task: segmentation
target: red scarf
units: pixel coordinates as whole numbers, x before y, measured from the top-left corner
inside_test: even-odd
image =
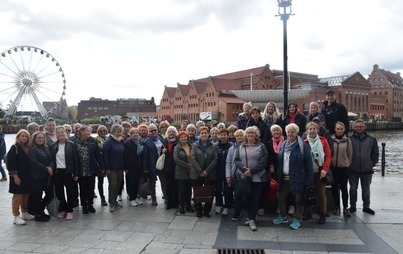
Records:
[[[279,152],[281,145],[282,144],[284,140],[284,136],[282,134],[280,137],[276,139],[273,136],[272,139],[274,152],[277,154],[279,154]]]

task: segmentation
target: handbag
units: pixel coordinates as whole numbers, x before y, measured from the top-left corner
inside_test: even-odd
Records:
[[[212,202],[214,197],[214,187],[213,185],[209,185],[207,179],[206,179],[204,183],[204,185],[197,186],[193,186],[194,198],[194,202],[200,203],[203,202]]]
[[[269,185],[269,189],[266,194],[266,200],[274,200],[276,199],[279,188],[279,184],[278,183],[275,179],[271,178]]]
[[[162,170],[164,169],[165,157],[165,153],[162,153],[158,158],[156,164],[156,169],[158,170]]]
[[[327,185],[331,185],[334,184],[334,178],[330,171],[328,172],[327,172],[326,176],[321,179],[323,183],[323,184]]]
[[[147,178],[141,181],[139,186],[138,195],[139,195],[144,198],[147,198],[148,195],[151,195],[151,182],[149,178],[147,176]]]
[[[55,193],[55,187],[53,183],[51,181],[51,176],[49,176],[48,179],[48,185],[52,184],[53,186],[53,197],[49,204],[48,203],[47,208],[49,215],[54,217],[58,214],[61,201],[60,203],[60,201],[57,197]]]
[[[306,185],[303,192],[303,200],[304,206],[312,206],[316,205],[318,199],[316,189],[314,185]]]

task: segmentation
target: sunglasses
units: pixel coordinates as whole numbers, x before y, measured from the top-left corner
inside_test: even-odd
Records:
[[[157,130],[150,130],[150,132],[157,132]]]

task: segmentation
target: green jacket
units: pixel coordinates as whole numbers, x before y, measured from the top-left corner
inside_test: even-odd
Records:
[[[216,180],[216,168],[218,157],[217,151],[216,150],[214,144],[209,141],[207,142],[206,153],[204,153],[203,149],[200,144],[201,140],[192,145],[191,152],[191,162],[192,168],[190,173],[190,177],[192,180],[196,180],[200,179],[200,175],[204,169],[206,171],[208,180]]]

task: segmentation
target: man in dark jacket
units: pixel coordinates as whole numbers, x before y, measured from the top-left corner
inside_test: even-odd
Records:
[[[352,163],[350,167],[350,174],[349,178],[350,190],[350,212],[355,212],[356,208],[358,183],[360,179],[362,191],[363,207],[363,212],[374,215],[376,213],[370,207],[370,185],[372,180],[372,176],[374,172],[373,168],[379,160],[379,152],[378,143],[375,137],[369,134],[365,130],[365,123],[360,118],[354,122],[353,128],[354,132],[350,138],[353,146],[353,152]]]
[[[322,110],[322,114],[325,116],[327,129],[329,130],[331,134],[335,134],[335,126],[338,121],[343,122],[346,128],[345,133],[347,134],[349,130],[349,122],[348,117],[347,110],[345,106],[336,101],[335,92],[332,90],[328,90],[326,93],[326,100],[328,100],[324,102],[324,107]]]

